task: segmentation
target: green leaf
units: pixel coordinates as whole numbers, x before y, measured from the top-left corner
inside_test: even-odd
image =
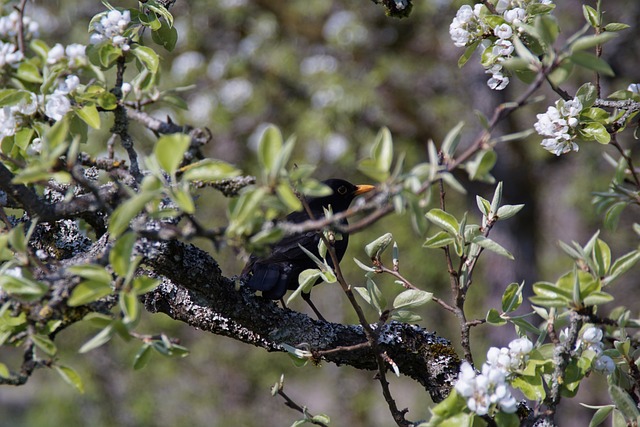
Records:
[[[355,257],[353,258],[354,262],[358,265],[358,267],[365,271],[370,272],[375,272],[376,270],[374,268],[367,265],[363,263],[356,258]]]
[[[441,151],[449,157],[453,157],[456,149],[461,139],[461,132],[465,122],[460,121],[456,126],[449,130],[442,143],[441,147]]]
[[[112,280],[112,276],[103,266],[95,264],[87,264],[83,265],[77,265],[67,268],[67,271],[74,275],[80,276],[85,279],[92,280],[107,284],[110,284]]]
[[[534,401],[541,401],[545,398],[546,394],[543,384],[542,377],[541,375],[535,375],[533,376],[518,376],[511,381],[511,385],[515,388],[519,389],[523,393],[527,399]]]
[[[423,305],[432,300],[433,294],[425,291],[412,289],[408,289],[399,294],[394,300],[393,304],[393,308],[397,310],[402,309],[419,307],[419,306]]]
[[[584,36],[577,39],[571,46],[571,48],[574,54],[578,51],[594,48],[599,45],[601,45],[617,37],[617,34],[610,32],[603,32],[603,33],[595,35]]]
[[[189,191],[188,186],[182,187],[173,187],[170,192],[171,198],[182,212],[189,214],[195,213],[195,204],[192,196]]]
[[[380,130],[372,147],[370,157],[360,161],[358,165],[358,170],[369,177],[378,181],[379,182],[384,182],[389,178],[391,165],[393,158],[393,143],[390,131],[385,127]]]
[[[79,353],[85,353],[90,351],[104,344],[109,341],[112,337],[115,331],[113,326],[114,324],[113,322],[104,328],[88,341],[83,344],[79,350]]]
[[[96,301],[105,296],[110,294],[113,290],[110,284],[100,281],[87,280],[82,282],[74,288],[67,303],[71,307],[83,305]]]
[[[426,214],[426,218],[431,222],[443,229],[451,235],[456,236],[458,232],[460,226],[458,222],[454,216],[438,208],[433,208]]]
[[[0,363],[0,378],[9,378],[11,374],[8,368],[4,363]]]
[[[143,295],[154,290],[154,289],[158,287],[161,282],[160,280],[147,276],[139,276],[133,279],[132,286],[133,289],[137,295]]]
[[[100,129],[101,125],[100,117],[96,106],[92,104],[90,105],[86,105],[79,109],[75,111],[78,116],[88,125],[94,129]]]
[[[391,133],[387,127],[383,127],[380,131],[377,137],[371,152],[372,157],[375,159],[377,168],[381,171],[389,172],[393,158],[393,143]]]
[[[582,10],[587,23],[589,23],[591,27],[596,28],[600,27],[600,17],[597,11],[592,7],[587,5],[583,5]]]
[[[605,405],[597,408],[597,410],[594,414],[591,420],[588,427],[596,427],[603,423],[610,414],[615,407],[615,405]],[[587,405],[580,404],[589,408],[596,409],[595,407]]]
[[[514,260],[514,258],[512,254],[496,242],[491,239],[485,237],[481,235],[477,235],[472,239],[472,243],[476,244],[481,247],[503,256],[509,259]]]
[[[16,297],[31,301],[36,300],[45,295],[49,288],[45,284],[23,277],[16,277],[8,275],[2,275],[0,278],[0,289],[4,290],[7,293]]]
[[[418,322],[423,319],[420,316],[409,310],[401,309],[399,310],[394,310],[391,315],[391,319],[397,321],[404,323],[414,323]]]
[[[499,206],[500,206],[502,202],[502,197],[503,183],[501,180],[497,185],[494,191],[494,193],[490,204],[491,210],[491,212],[495,213],[499,210]]]
[[[51,339],[47,336],[40,334],[34,334],[29,337],[35,345],[45,353],[50,356],[54,356],[56,354],[57,350],[56,346]]]
[[[184,155],[189,147],[191,139],[188,135],[177,133],[169,135],[164,135],[159,138],[154,148],[154,153],[160,166],[169,174],[173,175],[184,158]]]
[[[583,127],[580,132],[582,137],[587,140],[595,140],[601,144],[608,144],[611,140],[611,136],[608,132],[603,124],[595,122],[592,122]]]
[[[306,269],[300,273],[298,279],[299,285],[302,291],[306,293],[310,292],[312,288],[320,277],[322,273],[322,271],[318,269]]]
[[[169,52],[173,51],[176,45],[178,38],[178,32],[176,28],[168,25],[163,21],[161,27],[157,31],[153,31],[151,35],[154,42],[164,47]]]
[[[540,15],[542,16],[537,16],[534,22],[534,25],[540,37],[542,44],[548,47],[553,45],[559,33],[559,27],[557,21],[552,17],[548,15]]]
[[[634,250],[622,256],[615,261],[612,266],[610,272],[609,276],[605,277],[603,281],[607,285],[620,276],[625,273],[637,263],[640,258],[640,250]]]
[[[159,67],[159,57],[153,49],[137,44],[133,45],[130,51],[140,62],[147,70],[156,75]]]
[[[455,237],[451,236],[451,235],[444,231],[440,231],[434,235],[427,238],[425,242],[423,243],[423,247],[432,248],[439,248],[447,246],[451,244],[455,243]]]
[[[304,195],[310,197],[322,197],[327,196],[332,194],[331,188],[323,183],[315,179],[304,179],[299,185],[298,190]]]
[[[261,246],[271,244],[280,241],[284,236],[284,232],[282,229],[275,227],[263,230],[251,236],[250,241],[252,245]]]
[[[137,295],[134,291],[124,291],[120,293],[119,300],[121,310],[124,315],[123,320],[125,324],[129,324],[133,323],[138,320],[139,314],[139,303]]]
[[[108,229],[112,237],[116,238],[122,234],[129,227],[130,221],[138,215],[142,211],[146,204],[156,198],[158,193],[155,191],[144,191],[135,195],[117,207],[111,215]]]
[[[492,308],[488,311],[486,316],[485,318],[488,324],[495,326],[501,326],[507,323],[507,321],[503,318],[498,310]]]
[[[581,66],[588,69],[602,74],[611,77],[615,76],[615,73],[607,62],[601,58],[593,54],[586,52],[580,51],[576,51],[568,58],[575,64]]]
[[[18,67],[17,74],[18,79],[30,83],[42,83],[43,81],[42,74],[41,76],[40,71],[36,65],[29,61],[22,61]]]
[[[594,103],[597,98],[597,93],[596,86],[589,82],[584,84],[578,89],[576,93],[576,97],[580,100],[584,110],[585,109],[590,108]]]
[[[271,178],[276,178],[278,170],[274,176],[273,172],[275,167],[283,145],[283,138],[281,132],[276,126],[270,125],[265,130],[260,141],[258,149],[258,159],[262,168],[266,170]]]
[[[390,245],[393,240],[393,235],[390,233],[386,233],[370,243],[365,246],[365,251],[370,258],[373,259],[378,258],[385,249]]]
[[[633,400],[626,391],[622,388],[614,384],[610,384],[608,390],[613,402],[616,406],[624,415],[626,419],[631,420],[635,420],[640,416],[640,412],[637,407]]]
[[[516,205],[507,205],[501,206],[498,210],[496,214],[496,217],[500,220],[502,220],[510,218],[517,214],[524,206],[524,204],[520,204]]]
[[[66,141],[69,134],[69,121],[66,115],[64,118],[56,122],[51,128],[45,135],[45,139],[48,146],[50,150],[60,147],[66,147]]]
[[[491,183],[494,182],[494,178],[490,175],[490,171],[492,170],[497,160],[497,153],[493,150],[481,150],[474,158],[466,163],[465,166],[471,180],[478,180]]]
[[[478,195],[476,197],[476,203],[478,207],[478,208],[483,215],[483,216],[488,217],[490,213],[491,207],[489,201],[485,199]]]
[[[292,211],[298,211],[302,209],[302,204],[300,200],[291,188],[289,184],[285,183],[280,183],[276,188],[276,192],[282,202]]]
[[[522,284],[512,283],[508,285],[502,297],[501,306],[503,312],[508,313],[517,310],[523,302],[522,290],[524,286],[524,281]]]
[[[514,317],[509,319],[510,322],[513,323],[516,328],[516,332],[521,335],[525,333],[531,333],[539,337],[542,333],[539,327],[534,326],[523,318],[521,317]]]
[[[538,296],[567,301],[571,301],[573,297],[571,290],[564,289],[560,287],[555,284],[547,282],[537,282],[533,284],[532,288],[535,294]]]
[[[62,378],[65,382],[74,387],[79,393],[84,393],[84,387],[82,379],[78,373],[73,369],[67,366],[55,364],[54,367],[58,373]]]
[[[597,276],[604,277],[609,270],[611,263],[611,251],[609,246],[602,239],[597,239],[593,247],[592,257],[597,267]]]
[[[479,44],[480,44],[480,40],[477,40],[466,48],[465,51],[458,61],[458,67],[461,68],[466,64],[476,50]]]
[[[513,413],[498,412],[495,416],[495,421],[497,426],[504,427],[518,427],[521,425],[517,414]]]
[[[583,299],[583,305],[588,306],[595,306],[608,303],[614,300],[613,296],[605,292],[600,291],[596,291],[591,293]]]
[[[148,344],[144,343],[141,347],[136,354],[134,358],[134,364],[133,366],[135,370],[141,369],[147,365],[151,357],[152,353],[152,347]]]
[[[183,171],[182,179],[186,181],[192,181],[213,182],[238,176],[240,172],[237,168],[230,164],[220,160],[207,158],[181,168],[182,173]]]
[[[132,231],[121,236],[114,244],[109,254],[109,261],[117,275],[124,277],[128,274],[132,260],[133,247],[134,247],[136,240],[136,235]]]
[[[307,269],[299,274],[298,281],[299,285],[297,289],[292,293],[291,293],[286,302],[287,306],[289,304],[303,293],[309,293],[316,282],[322,275],[322,271],[319,269]]]
[[[630,28],[630,25],[622,23],[610,23],[606,25],[605,24],[604,30],[607,31],[611,32],[615,32],[623,30]]]

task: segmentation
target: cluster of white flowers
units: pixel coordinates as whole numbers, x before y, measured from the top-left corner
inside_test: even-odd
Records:
[[[37,97],[31,92],[28,102],[24,97],[18,104],[10,106],[5,106],[0,109],[0,140],[5,137],[13,136],[17,130],[20,123],[20,119],[24,116],[31,116],[35,114],[37,110],[38,104]]]
[[[8,64],[12,65],[22,60],[24,57],[23,52],[19,51],[16,45],[12,43],[7,42],[7,43],[0,41],[0,68],[1,68]]]
[[[70,94],[77,89],[80,84],[79,78],[75,75],[68,75],[64,81],[60,83],[53,93],[46,98],[45,110],[45,114],[52,119],[58,121],[62,119],[66,113],[71,110],[71,102],[68,96]]]
[[[467,399],[467,405],[469,409],[479,415],[486,415],[495,407],[506,413],[514,413],[517,408],[517,403],[508,386],[507,380],[519,370],[524,368],[529,354],[533,348],[533,343],[525,337],[514,340],[509,344],[509,348],[503,348],[491,347],[487,353],[487,361],[483,364],[481,373],[477,374],[471,365],[466,361],[462,363],[458,380],[455,386],[457,393]]]
[[[558,156],[572,151],[578,151],[579,147],[575,141],[579,122],[578,117],[583,108],[581,101],[577,98],[568,101],[560,100],[556,101],[555,106],[549,106],[546,112],[536,116],[538,120],[534,125],[534,129],[542,136],[547,137],[540,143],[544,148]]]
[[[469,45],[484,39],[482,46],[486,48],[484,57],[489,59],[482,61],[487,73],[491,75],[487,82],[488,86],[494,90],[503,90],[509,83],[509,75],[504,69],[502,63],[513,55],[514,47],[512,39],[520,29],[520,24],[525,23],[527,19],[526,7],[531,3],[551,4],[551,0],[499,0],[495,7],[496,11],[503,16],[505,22],[492,29],[485,23],[483,11],[487,8],[480,3],[476,4],[472,7],[464,4],[458,11],[450,26],[450,35],[455,45],[460,47]]]
[[[85,45],[75,43],[64,47],[62,44],[58,43],[48,52],[47,59],[47,63],[51,65],[62,61],[66,59],[70,68],[75,68],[83,66],[87,64],[86,49]]]
[[[480,17],[480,14],[483,4],[477,4],[472,8],[468,5],[463,5],[458,11],[450,26],[449,33],[455,45],[460,47],[468,45],[483,37],[489,28]]]
[[[130,50],[129,40],[123,36],[131,21],[130,12],[127,10],[121,11],[113,9],[104,14],[99,23],[95,24],[93,30],[96,31],[90,35],[90,44],[98,44],[109,39],[113,45],[120,48],[124,51]]]
[[[5,39],[10,38],[16,38],[20,29],[19,23],[20,19],[20,15],[18,11],[14,10],[7,16],[0,17],[0,37]],[[24,15],[22,20],[24,35],[27,39],[38,36],[39,32],[39,24]]]
[[[601,329],[592,326],[585,329],[582,333],[582,337],[576,344],[577,349],[590,350],[596,352],[596,357],[593,363],[593,370],[606,374],[612,374],[615,369],[615,363],[611,357],[603,353],[604,349],[604,344],[602,343],[603,333]]]

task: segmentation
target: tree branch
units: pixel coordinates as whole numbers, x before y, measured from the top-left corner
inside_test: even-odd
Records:
[[[216,262],[205,252],[194,246],[173,241],[169,242],[141,242],[137,247],[145,257],[145,264],[162,276],[162,284],[154,291],[144,296],[143,301],[148,311],[164,313],[175,319],[205,331],[225,336],[271,351],[286,351],[281,344],[286,344],[296,347],[305,342],[313,353],[321,355],[324,360],[341,365],[349,365],[358,369],[377,370],[376,356],[371,348],[357,345],[367,341],[362,325],[345,325],[315,320],[301,313],[277,306],[274,302],[256,296],[251,290],[235,281],[223,276]],[[459,360],[453,348],[448,341],[413,325],[392,322],[382,326],[378,332],[378,348],[394,360],[401,372],[419,382],[429,393],[436,403],[448,395],[458,375]],[[351,351],[335,352],[329,350],[348,347]]]

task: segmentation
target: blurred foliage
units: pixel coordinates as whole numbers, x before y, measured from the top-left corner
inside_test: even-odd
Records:
[[[246,172],[259,174],[257,148],[263,131],[274,122],[286,137],[295,134],[297,143],[290,160],[295,163],[317,165],[316,179],[339,176],[361,184],[369,181],[355,167],[357,160],[368,156],[379,129],[386,126],[393,135],[396,154],[404,152],[407,169],[428,159],[428,140],[441,144],[449,130],[462,120],[466,123],[461,146],[481,127],[474,110],[487,114],[523,86],[516,82],[502,93],[488,90],[482,68],[475,63],[458,70],[457,61],[463,50],[452,45],[447,28],[462,2],[442,0],[414,2],[410,18],[390,19],[383,8],[366,1],[293,0],[285,2],[262,0],[178,1],[172,10],[179,35],[174,51],[163,53],[161,89],[174,92],[177,97],[153,107],[156,117],[210,128],[214,137],[204,154],[233,163]],[[369,373],[350,371],[347,379],[336,366],[294,368],[286,356],[247,349],[246,345],[196,331],[163,318],[142,313],[140,331],[161,329],[178,337],[191,353],[185,360],[154,357],[152,369],[133,370],[135,345],[106,345],[73,363],[86,383],[84,396],[64,387],[55,373],[41,372],[19,389],[0,388],[0,426],[86,425],[89,419],[94,426],[166,426],[182,424],[216,426],[278,426],[290,424],[291,412],[269,394],[269,387],[285,371],[288,390],[302,398],[312,411],[334,414],[341,426],[388,426],[388,412]],[[556,241],[587,241],[603,221],[588,208],[593,188],[606,190],[611,172],[598,147],[583,146],[580,155],[557,159],[540,149],[536,138],[497,146],[500,161],[492,172],[498,182],[504,179],[504,202],[526,205],[520,215],[496,227],[492,237],[514,254],[515,262],[489,255],[474,278],[474,288],[468,296],[469,317],[485,318],[485,307],[498,307],[507,284],[560,274],[570,265]],[[435,225],[417,237],[406,218],[392,216],[351,237],[350,249],[343,263],[346,274],[356,285],[367,286],[352,258],[366,258],[363,247],[375,238],[391,231],[401,253],[403,275],[430,292],[445,294],[449,285],[442,255],[415,244],[438,231]],[[97,2],[70,1],[29,2],[27,13],[41,24],[42,37],[65,43],[88,41],[87,22],[104,7]],[[610,44],[604,54],[618,77],[602,78],[605,93],[626,87],[635,71],[635,54],[640,46],[637,27]],[[327,286],[314,288],[314,300],[327,319],[338,322],[357,322],[341,294]],[[410,407],[413,420],[427,417],[429,405],[421,388],[406,379],[394,380],[393,392],[402,407]],[[225,199],[203,188],[197,201],[196,216],[209,228],[227,223]],[[447,201],[451,211],[469,211],[470,222],[480,222],[472,194],[491,200],[493,185],[469,183],[469,198],[449,193]],[[450,313],[430,307],[421,311],[422,325],[456,341],[457,328]],[[640,4],[615,1],[606,4],[610,21],[640,22]],[[539,104],[524,108],[498,129],[503,135],[531,127],[535,113],[545,108]],[[573,0],[559,3],[556,15],[573,32],[583,24],[575,12],[581,3]],[[214,254],[228,276],[240,271],[245,255],[226,249]],[[634,238],[631,234],[602,231],[616,259]],[[75,351],[95,332],[74,326],[62,333],[77,344],[63,359],[75,360]],[[492,336],[494,328],[474,329],[474,345],[479,349],[512,337]],[[155,139],[147,130],[136,130],[135,136],[151,154]],[[616,286],[620,300],[632,293],[633,280],[624,278]],[[391,278],[383,278],[379,286],[389,299],[398,292]],[[620,223],[631,223],[636,212],[623,212]],[[587,392],[599,399],[596,382]],[[111,2],[116,7],[131,7],[130,2]],[[303,304],[294,301],[294,309],[307,310]],[[207,242],[196,242],[213,251]],[[463,173],[455,175],[468,184]]]

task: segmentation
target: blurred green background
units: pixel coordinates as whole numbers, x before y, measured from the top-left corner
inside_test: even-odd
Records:
[[[415,1],[412,16],[402,20],[385,17],[383,8],[368,1],[310,0],[271,1],[267,0],[178,0],[172,11],[180,37],[173,53],[154,48],[163,56],[161,90],[185,88],[179,92],[189,107],[184,111],[166,103],[150,107],[154,117],[210,128],[214,139],[204,149],[205,155],[235,163],[248,174],[258,173],[255,149],[261,132],[269,122],[278,125],[286,136],[297,135],[294,162],[317,165],[316,178],[341,177],[364,184],[367,178],[356,173],[355,162],[366,155],[380,127],[388,126],[393,135],[397,153],[405,152],[407,167],[427,160],[426,145],[431,138],[439,145],[448,130],[461,120],[465,122],[462,146],[471,142],[480,128],[475,111],[490,115],[497,104],[516,98],[525,86],[514,79],[505,92],[490,91],[477,55],[461,70],[456,63],[463,50],[452,44],[447,29],[461,2],[444,0]],[[80,396],[54,372],[38,371],[24,387],[0,387],[0,427],[53,426],[288,426],[299,416],[270,395],[269,388],[284,372],[286,393],[313,413],[328,413],[336,426],[373,427],[393,424],[373,373],[327,365],[296,368],[285,354],[274,354],[184,326],[161,315],[146,315],[138,330],[143,333],[165,332],[192,350],[188,358],[167,360],[155,354],[150,365],[136,372],[131,368],[138,344],[116,341],[80,357],[76,350],[95,332],[75,325],[59,335],[58,341],[71,343],[60,354],[61,360],[77,369],[85,381],[86,393]],[[515,255],[515,262],[485,253],[468,299],[469,317],[483,317],[489,307],[497,307],[504,288],[511,282],[553,281],[572,266],[557,246],[557,240],[585,242],[603,223],[593,211],[590,192],[606,190],[612,172],[602,159],[603,150],[617,157],[614,148],[582,143],[579,152],[557,158],[540,148],[538,136],[497,147],[499,158],[493,175],[504,182],[504,203],[527,205],[520,215],[496,226],[491,236]],[[352,258],[366,259],[362,246],[385,232],[392,232],[399,245],[402,274],[420,287],[448,300],[449,283],[442,253],[421,248],[425,236],[415,234],[407,216],[389,216],[353,237],[343,264],[348,279],[355,285],[365,283]],[[51,45],[88,42],[87,24],[94,14],[105,9],[98,1],[35,1],[28,4],[26,12],[40,23],[41,37]],[[640,81],[637,65],[640,38],[635,26],[605,47],[604,55],[618,75],[602,81],[604,95]],[[393,377],[391,387],[400,408],[409,407],[408,419],[426,419],[431,401],[426,391],[408,379]],[[313,290],[314,300],[327,319],[337,322],[356,322],[340,290],[322,285]],[[467,182],[462,170],[456,176],[467,185],[467,196],[447,192],[448,209],[459,217],[468,210],[472,221],[478,221],[475,194],[491,199],[493,185]],[[198,218],[208,227],[225,225],[227,200],[210,189],[202,189],[198,203]],[[420,325],[457,343],[457,320],[433,303],[423,309]],[[498,136],[530,128],[539,114],[558,97],[545,90],[546,100],[519,111],[498,127]],[[514,329],[481,326],[472,335],[477,362],[481,362],[488,346],[502,346],[515,337]],[[598,378],[590,378],[574,401],[563,410],[573,418],[566,425],[586,425],[591,412],[576,409],[577,401],[593,404],[603,403]],[[583,24],[579,0],[559,2],[557,13],[564,41]],[[608,22],[640,23],[640,2],[604,1]],[[243,255],[224,247],[217,253],[208,242],[195,242],[218,259],[226,276],[238,275],[244,263]],[[613,293],[637,312],[637,268],[615,286]],[[638,243],[634,235],[604,230],[600,236],[610,244],[616,258]],[[140,127],[135,131],[137,148],[149,153],[156,137]],[[570,93],[593,76],[579,71],[562,87]],[[104,153],[105,135],[97,132],[89,152]],[[638,211],[632,208],[624,212],[619,230],[638,219]],[[390,278],[379,282],[390,294],[398,290]],[[137,7],[135,1],[112,1],[115,7]],[[629,131],[619,141],[630,149],[634,143]],[[293,308],[309,312],[304,303],[294,303]]]

